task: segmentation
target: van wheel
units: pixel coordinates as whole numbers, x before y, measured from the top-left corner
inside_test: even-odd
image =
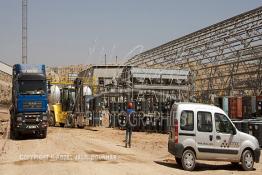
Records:
[[[196,162],[195,153],[191,150],[187,149],[189,150],[185,150],[182,156],[182,166],[184,170],[188,171],[192,171],[195,167]]]
[[[252,152],[249,150],[245,150],[242,154],[241,161],[241,165],[243,169],[243,170],[248,171],[254,170],[253,169],[254,161],[254,157]]]
[[[175,157],[176,162],[180,167],[182,165],[182,161],[181,158]]]

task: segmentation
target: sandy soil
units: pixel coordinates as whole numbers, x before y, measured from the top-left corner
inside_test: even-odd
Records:
[[[194,172],[186,172],[177,165],[173,157],[167,152],[167,140],[168,136],[164,134],[135,132],[133,134],[133,144],[132,148],[124,148],[124,131],[108,128],[68,129],[69,128],[50,127],[48,130],[48,135],[46,139],[37,139],[32,136],[28,136],[23,140],[18,140],[14,141],[9,139],[9,133],[7,132],[0,136],[0,174],[13,174],[18,175],[35,174],[62,175],[71,174],[89,174],[93,175],[108,174],[124,174],[129,175],[136,174],[148,174],[152,175],[157,174],[183,174],[187,173],[202,174],[248,174],[240,169],[240,167],[235,167],[225,162],[215,162],[199,161]],[[247,173],[250,174],[262,174],[262,163],[255,164],[255,170]],[[0,118],[8,119],[8,114],[0,109]],[[5,122],[2,126],[7,127],[9,123]]]

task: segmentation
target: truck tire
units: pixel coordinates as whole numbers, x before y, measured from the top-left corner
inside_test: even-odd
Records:
[[[44,131],[40,131],[39,134],[39,138],[43,139],[46,138],[47,134],[47,130],[42,130]]]
[[[13,130],[10,129],[10,139],[14,140],[12,139],[14,139],[14,135]]]
[[[182,156],[182,165],[183,169],[187,171],[191,171],[195,168],[196,160],[195,154],[192,150],[188,149],[186,150],[185,150]]]
[[[20,132],[14,130],[12,122],[10,122],[10,139],[15,140],[22,138],[21,137],[21,136]]]
[[[254,157],[252,151],[248,150],[246,150],[242,153],[241,160],[241,165],[243,169],[243,170],[248,171],[254,170],[253,169],[254,161]]]
[[[21,139],[21,135],[20,132],[13,130],[12,135],[12,139],[15,140]]]
[[[13,121],[13,113],[10,109],[10,139],[14,139],[14,127],[13,124],[14,126]]]
[[[12,121],[10,121],[10,139],[14,139],[13,135],[14,137],[14,135],[13,131],[14,132],[13,130]]]

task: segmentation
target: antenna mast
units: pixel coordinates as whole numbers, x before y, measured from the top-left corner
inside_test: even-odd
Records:
[[[22,0],[22,64],[27,64],[27,0]]]

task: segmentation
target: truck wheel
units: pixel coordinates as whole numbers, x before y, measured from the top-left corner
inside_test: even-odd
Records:
[[[49,117],[48,122],[49,126],[55,126],[56,121],[55,120],[54,112],[50,112],[49,115]]]
[[[14,133],[12,123],[10,120],[10,139],[14,139]]]
[[[21,136],[20,132],[16,131],[13,130],[12,135],[12,139],[16,140],[21,139]]]
[[[182,159],[177,157],[175,157],[176,162],[180,167],[182,164]]]
[[[10,139],[14,139],[14,131],[10,129]]]
[[[191,150],[187,149],[189,150],[185,150],[182,156],[182,166],[184,170],[188,171],[192,171],[195,167],[196,162],[195,153]]]
[[[44,139],[45,137],[46,139],[47,134],[47,130],[43,130],[45,131],[41,131],[40,134],[40,138]]]
[[[253,169],[254,161],[254,157],[252,152],[250,150],[246,150],[242,153],[241,160],[241,165],[243,169],[243,170],[248,171],[254,170]]]

